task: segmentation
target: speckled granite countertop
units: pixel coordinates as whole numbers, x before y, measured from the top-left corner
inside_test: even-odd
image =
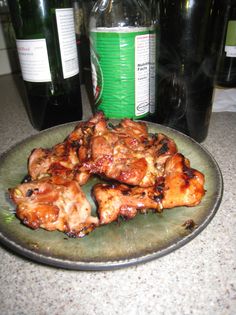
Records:
[[[236,113],[223,112],[212,114],[208,138],[203,144],[213,155],[217,161],[223,174],[224,182],[224,195],[220,208],[212,221],[203,232],[188,244],[174,252],[157,260],[136,266],[118,270],[102,272],[87,272],[63,270],[38,264],[20,257],[0,246],[0,314],[4,315],[11,314],[77,314],[167,314],[194,314],[202,315],[206,314],[219,315],[236,314],[236,183]],[[15,84],[16,77],[9,75],[0,78],[0,154],[12,145],[30,135],[38,133],[30,125]],[[90,111],[88,107],[85,111],[85,119]]]

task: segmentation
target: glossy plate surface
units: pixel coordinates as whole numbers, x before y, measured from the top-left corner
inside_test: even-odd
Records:
[[[21,142],[2,155],[0,159],[0,241],[15,252],[38,262],[68,269],[87,270],[101,270],[124,267],[130,265],[148,261],[162,256],[182,246],[198,235],[207,225],[216,213],[222,199],[223,185],[221,172],[215,160],[203,147],[185,135],[166,127],[156,124],[148,123],[149,132],[156,133],[161,132],[174,139],[180,152],[190,159],[191,167],[198,169],[205,174],[206,181],[205,185],[206,193],[200,205],[196,207],[182,207],[166,210],[162,214],[150,213],[146,215],[140,214],[130,221],[122,221],[98,228],[82,239],[69,238],[63,232],[49,232],[42,229],[32,230],[23,225],[14,215],[14,205],[10,202],[7,192],[8,188],[18,185],[27,173],[27,159],[32,149],[36,147],[50,147],[64,139],[74,128],[74,122],[46,130]],[[93,215],[97,212],[90,194],[91,188],[99,179],[92,178],[83,188],[93,207]],[[186,229],[185,222],[192,219],[196,225],[194,229]]]

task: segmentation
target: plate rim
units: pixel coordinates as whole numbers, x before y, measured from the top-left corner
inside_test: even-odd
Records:
[[[199,143],[187,135],[170,127],[155,123],[142,120],[135,120],[137,121],[146,123],[148,127],[153,126],[158,129],[159,128],[170,131],[170,133],[179,134],[179,136],[184,138],[184,140],[189,141],[202,150],[210,159],[214,166],[214,170],[219,181],[219,186],[214,205],[209,214],[205,217],[204,221],[191,232],[180,239],[176,242],[156,251],[136,257],[118,260],[108,260],[88,262],[69,260],[39,253],[32,249],[28,249],[18,244],[17,242],[7,238],[0,229],[0,242],[4,246],[20,256],[30,259],[31,261],[54,267],[57,267],[65,269],[87,271],[97,271],[118,269],[145,263],[164,256],[184,246],[192,240],[204,230],[214,217],[220,206],[223,197],[224,185],[223,176],[220,168],[216,160],[210,152],[200,143]],[[25,138],[12,145],[6,150],[0,154],[0,163],[7,157],[9,153],[19,146],[22,145],[32,139],[39,137],[43,134],[58,129],[63,129],[63,127],[75,126],[79,123],[87,120],[81,120],[63,124],[46,129]],[[119,122],[121,119],[108,119],[108,121]]]

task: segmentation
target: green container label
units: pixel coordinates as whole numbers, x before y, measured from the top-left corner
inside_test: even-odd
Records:
[[[153,111],[155,97],[153,95],[155,75],[153,75],[154,70],[154,56],[150,60],[150,55],[154,54],[153,49],[154,45],[150,45],[150,40],[155,41],[154,32],[150,32],[150,28],[125,27],[127,28],[99,28],[95,29],[90,33],[91,47],[91,62],[95,103],[96,108],[103,111],[108,118],[140,118],[145,117],[150,111]],[[150,93],[150,86],[152,86],[152,90]],[[150,54],[150,48],[153,53]]]
[[[227,58],[228,57],[236,57],[236,21],[232,20],[231,19],[228,23],[226,38],[225,50]]]

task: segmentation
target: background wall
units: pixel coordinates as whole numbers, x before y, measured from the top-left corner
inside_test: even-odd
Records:
[[[14,32],[11,24],[9,15],[6,1],[0,1],[0,75],[8,74],[11,73],[19,71],[19,65],[18,58],[15,46],[15,41]]]

